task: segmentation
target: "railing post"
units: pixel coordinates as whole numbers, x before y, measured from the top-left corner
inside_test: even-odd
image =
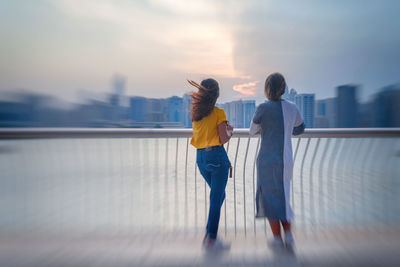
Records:
[[[186,145],[185,162],[185,181],[184,188],[185,186],[184,192],[185,196],[184,213],[184,230],[185,228],[185,231],[188,226],[188,202],[187,185],[187,174],[188,152],[189,138],[186,138]]]
[[[244,212],[244,228],[245,238],[247,234],[246,223],[246,190],[245,181],[246,165],[248,152],[250,140],[250,137],[248,137],[248,140],[245,155],[244,161],[243,174],[243,194]]]
[[[303,172],[305,160],[311,139],[312,138],[308,138],[307,141],[305,150],[303,156],[301,164],[300,179],[300,192],[301,210],[303,222],[303,228],[305,224],[304,204],[304,197],[303,176]]]
[[[198,204],[197,187],[197,161],[194,165],[195,170],[194,173],[194,182],[195,200],[195,204],[194,202],[195,208],[194,216],[195,226],[195,231],[197,231],[197,227],[198,213]],[[207,203],[205,198],[205,207]],[[206,211],[206,208],[205,209]]]
[[[298,137],[298,141],[297,141],[295,150],[293,160],[293,167],[294,169],[294,164],[295,166],[298,151],[301,140],[301,137]],[[291,183],[291,202],[293,210],[293,213],[295,210],[294,193],[294,180],[292,180]]]
[[[225,232],[225,237],[227,234],[227,210],[226,206],[227,200],[227,196],[225,193],[224,208],[224,220],[225,226],[224,224],[225,228],[224,226]],[[230,139],[227,144],[226,152],[228,155],[230,144]]]
[[[234,184],[234,220],[235,238],[237,234],[237,226],[236,205],[236,182],[235,184],[236,178],[236,172],[237,174],[236,166],[238,153],[240,141],[240,137],[238,137],[238,139],[235,156],[234,165],[233,186]]]
[[[331,140],[331,139],[328,138],[325,143],[325,145],[322,156],[321,157],[319,169],[319,202],[318,200],[319,206],[319,210],[320,220],[324,222],[325,222],[325,218],[324,217],[325,213],[323,211],[324,204],[323,185],[323,176],[324,164],[326,156]]]
[[[165,165],[164,184],[164,199],[165,203],[164,210],[164,220],[167,225],[167,229],[168,228],[169,220],[169,197],[168,190],[169,184],[168,179],[169,181],[168,172],[168,158],[169,142],[169,138],[166,138],[166,142],[165,161]]]
[[[178,152],[179,142],[179,138],[176,138],[176,144],[175,163],[175,227],[177,227],[179,223],[179,208],[178,183]]]
[[[313,195],[314,197],[313,179],[313,175],[314,165],[316,154],[318,150],[320,142],[320,137],[319,139],[318,137],[316,146],[315,146],[312,158],[310,171],[309,188],[310,194],[309,198],[310,204],[310,220],[315,220],[314,207],[314,200]]]
[[[255,154],[253,164],[253,181],[252,179],[253,185],[253,214],[255,217],[256,213],[256,197],[255,182],[256,164],[259,147],[261,137],[258,137],[257,140],[257,146],[255,152]],[[256,236],[256,220],[254,217],[253,221],[254,229],[254,233]]]

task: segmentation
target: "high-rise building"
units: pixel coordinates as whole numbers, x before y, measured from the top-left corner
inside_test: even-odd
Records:
[[[394,85],[386,86],[378,93],[376,95],[373,102],[373,119],[375,127],[400,127],[400,84],[396,84]]]
[[[337,87],[337,127],[342,128],[347,128],[358,127],[358,105],[356,97],[357,93],[358,87],[354,85],[343,85]]]
[[[316,100],[315,111],[314,127],[319,128],[334,128],[336,124],[336,109],[337,105],[336,102],[336,98],[327,98],[329,99]]]
[[[110,96],[110,102],[111,108],[109,112],[110,120],[113,122],[117,122],[128,119],[129,115],[128,114],[127,108],[122,106],[123,101],[125,100],[123,95],[125,90],[125,78],[122,76],[118,75],[114,75],[111,82],[112,90],[112,92]]]
[[[376,118],[374,112],[374,103],[373,101],[369,101],[365,103],[359,103],[358,106],[358,113],[357,117],[358,123],[358,127],[365,128],[370,127],[374,127],[374,119]]]
[[[147,99],[148,98],[142,97],[131,97],[130,100],[130,119],[135,122],[144,122],[146,119]]]
[[[171,122],[179,122],[183,124],[184,124],[184,117],[183,102],[183,98],[175,96],[173,96],[167,99],[167,107],[168,121]]]
[[[147,122],[166,122],[168,118],[167,113],[167,100],[165,99],[160,99],[150,98],[148,99],[147,100],[146,111],[145,113]]]
[[[290,101],[294,103],[295,102],[295,98],[297,94],[297,91],[296,90],[292,88],[291,90],[290,88],[290,92],[286,87],[284,95],[282,95],[282,98],[286,100]]]
[[[255,111],[255,101],[253,100],[240,100],[236,101],[233,101],[218,105],[219,107],[223,108],[226,114],[228,120],[230,124],[237,128],[247,128],[249,127]]]
[[[116,107],[120,106],[121,102],[125,89],[125,77],[118,75],[114,75],[112,79],[111,84],[113,91],[110,98],[110,103],[111,105]]]
[[[313,128],[314,126],[314,114],[315,98],[315,94],[297,94],[295,97],[295,103],[297,106],[303,118],[306,127],[309,128]]]
[[[236,128],[243,128],[243,116],[240,114],[243,114],[243,106],[241,102],[239,101],[231,101],[233,102],[228,102],[221,105],[225,112],[228,120],[230,124]]]
[[[193,127],[192,126],[191,111],[191,107],[190,103],[192,102],[192,99],[190,95],[188,94],[184,94],[183,99],[183,123],[184,127],[189,128]]]
[[[253,118],[255,112],[256,106],[255,101],[253,100],[244,100],[243,103],[244,109],[243,107],[244,124],[244,128],[249,128],[250,126],[251,121]]]

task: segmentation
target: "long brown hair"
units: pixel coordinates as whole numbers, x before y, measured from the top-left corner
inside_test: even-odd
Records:
[[[265,82],[265,94],[268,99],[272,101],[278,101],[280,100],[282,95],[284,94],[286,86],[286,82],[282,74],[278,73],[271,73],[267,78]]]
[[[197,92],[191,92],[192,101],[191,106],[192,107],[191,111],[191,115],[192,121],[199,121],[203,118],[209,115],[212,111],[216,103],[216,101],[219,96],[219,86],[217,81],[213,79],[209,78],[202,81],[200,85],[192,81],[188,80],[189,83],[199,89]]]

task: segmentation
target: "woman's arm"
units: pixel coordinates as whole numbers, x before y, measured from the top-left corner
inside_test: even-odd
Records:
[[[260,124],[254,123],[252,120],[251,122],[249,132],[250,135],[253,136],[261,132],[261,128]]]
[[[303,133],[304,133],[305,128],[305,124],[303,123],[300,124],[300,125],[293,128],[292,134],[295,135],[299,135]]]
[[[293,135],[299,135],[303,133],[305,129],[305,125],[300,113],[298,109],[296,109],[296,116],[294,125],[295,125],[292,132]]]
[[[249,132],[250,135],[252,136],[257,134],[261,132],[261,124],[263,116],[265,113],[265,109],[263,104],[262,104],[258,106],[253,117],[251,121]]]
[[[224,144],[228,142],[232,135],[233,128],[226,120],[218,125],[218,129],[219,137],[221,144]]]

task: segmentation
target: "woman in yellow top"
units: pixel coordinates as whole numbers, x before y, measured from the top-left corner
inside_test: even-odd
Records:
[[[225,198],[225,189],[227,182],[229,170],[231,165],[226,152],[223,146],[230,139],[233,127],[228,124],[224,110],[215,106],[217,98],[219,97],[219,84],[213,79],[207,79],[202,81],[200,85],[192,81],[188,82],[199,90],[192,93],[192,108],[191,113],[193,128],[193,136],[190,143],[197,148],[197,164],[200,171],[210,188],[210,205],[206,230],[206,234],[203,243],[204,248],[208,250],[225,249],[229,248],[219,240],[217,236],[221,207]]]

